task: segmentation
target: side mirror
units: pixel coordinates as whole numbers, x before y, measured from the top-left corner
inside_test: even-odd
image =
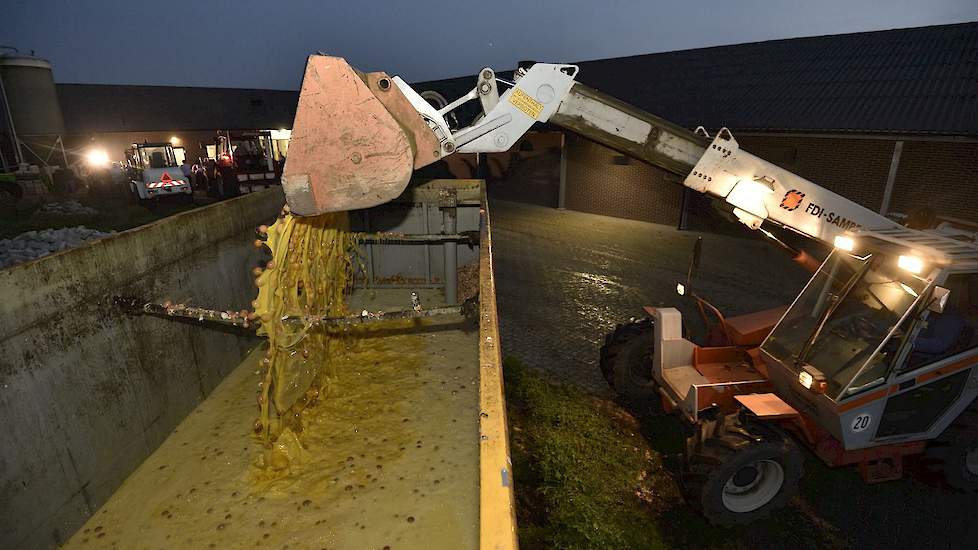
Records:
[[[933,312],[938,314],[943,313],[948,301],[950,294],[950,290],[940,286],[935,286],[928,306],[928,309]]]

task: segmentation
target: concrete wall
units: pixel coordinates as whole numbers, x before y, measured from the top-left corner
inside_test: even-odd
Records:
[[[109,297],[129,292],[153,301],[164,299],[218,307],[246,308],[256,294],[250,271],[262,257],[253,246],[254,227],[273,218],[285,199],[277,188],[187,212],[75,249],[0,272],[0,413],[5,425],[0,462],[0,548],[47,548],[66,540],[244,356],[259,340],[149,317],[131,317],[114,310]]]

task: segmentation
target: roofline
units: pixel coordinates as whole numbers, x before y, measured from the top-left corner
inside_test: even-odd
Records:
[[[78,86],[114,88],[122,88],[120,87],[135,88],[164,89],[176,89],[228,91],[249,92],[286,92],[299,94],[299,90],[274,89],[270,88],[249,88],[227,87],[193,86],[152,85],[146,84],[124,84],[102,83],[77,83],[55,82],[55,86]]]
[[[916,27],[902,27],[887,29],[854,32],[780,38],[747,42],[723,44],[693,48],[649,52],[613,57],[596,58],[576,61],[570,64],[589,63],[627,59],[655,55],[685,52],[691,52],[740,46],[794,41],[827,37],[848,36],[883,33],[895,31],[918,30],[942,27],[943,28],[978,24],[978,20],[962,22],[928,25]],[[440,82],[464,78],[471,76],[475,79],[476,73],[453,76],[412,82],[411,85]],[[502,73],[504,71],[497,71],[497,75]]]
[[[37,68],[51,70],[52,66],[49,60],[34,56],[19,54],[11,55],[5,54],[0,56],[0,66]]]
[[[586,63],[627,59],[655,55],[675,53],[695,52],[716,49],[759,44],[766,44],[843,36],[853,36],[871,34],[877,34],[898,31],[918,30],[934,28],[945,28],[978,24],[978,20],[955,23],[938,24],[915,27],[904,27],[844,33],[835,33],[816,35],[781,38],[748,42],[721,44],[712,46],[642,53],[615,57],[599,58],[580,61],[575,63]]]

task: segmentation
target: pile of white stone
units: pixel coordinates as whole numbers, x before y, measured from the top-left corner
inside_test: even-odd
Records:
[[[9,267],[45,256],[66,249],[76,247],[88,241],[105,237],[115,232],[107,233],[82,226],[68,228],[28,231],[10,239],[0,239],[0,270]]]
[[[60,216],[93,216],[98,214],[98,210],[82,205],[78,200],[69,200],[67,201],[46,203],[36,210],[36,214]]]

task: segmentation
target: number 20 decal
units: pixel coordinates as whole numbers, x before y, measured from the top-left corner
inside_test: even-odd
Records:
[[[851,430],[854,432],[860,432],[865,430],[872,424],[872,419],[870,414],[858,414],[854,419],[851,425]]]

